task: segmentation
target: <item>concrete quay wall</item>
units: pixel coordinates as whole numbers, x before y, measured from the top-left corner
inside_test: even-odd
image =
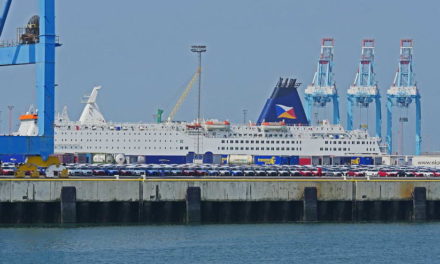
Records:
[[[127,180],[88,179],[84,180],[71,179],[63,180],[58,179],[50,180],[44,179],[34,180],[0,180],[0,202],[52,202],[60,200],[62,187],[73,186],[76,190],[76,202],[132,202],[143,201],[147,202],[162,201],[185,201],[188,187],[200,187],[201,201],[228,201],[232,202],[249,201],[255,202],[262,201],[302,201],[304,197],[304,191],[306,187],[317,188],[317,201],[408,201],[413,199],[413,192],[415,187],[422,187],[426,189],[426,200],[435,201],[440,201],[440,181],[434,180],[325,180],[266,179],[165,179]]]

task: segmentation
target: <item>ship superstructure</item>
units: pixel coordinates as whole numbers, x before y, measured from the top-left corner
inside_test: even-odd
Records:
[[[247,155],[302,156],[371,156],[380,155],[379,138],[370,137],[366,131],[360,130],[347,131],[340,125],[334,125],[324,120],[319,126],[307,126],[304,110],[298,95],[295,80],[279,80],[271,97],[266,104],[257,123],[251,123],[244,125],[232,124],[228,121],[206,120],[199,122],[126,123],[106,121],[96,102],[100,87],[95,87],[89,97],[79,120],[71,121],[68,116],[66,108],[57,117],[55,123],[55,153],[96,153],[123,154],[127,156],[185,156],[189,153],[231,155],[241,154]],[[37,126],[29,130],[29,125],[36,124],[34,113],[26,113],[33,118],[21,124],[27,126],[26,133],[37,134]],[[195,152],[199,143],[199,153]],[[301,122],[292,123],[295,119]]]

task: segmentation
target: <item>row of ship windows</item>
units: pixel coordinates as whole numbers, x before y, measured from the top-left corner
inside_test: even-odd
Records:
[[[274,141],[254,140],[256,141],[252,140],[222,140],[221,143],[243,143],[250,144],[248,143],[254,144],[252,143],[261,144],[267,143],[265,144],[302,144],[302,141]]]
[[[359,144],[357,145],[361,144],[363,145],[366,144],[375,144],[375,142],[371,141],[325,141],[325,144],[353,144],[351,145]]]
[[[261,147],[240,147],[218,147],[218,150],[258,150],[275,150],[280,151],[278,150],[285,151],[291,151],[289,150],[296,151],[300,151],[303,149],[296,147],[298,148],[282,147]]]
[[[321,146],[320,151],[349,151],[352,149],[348,148],[322,148]],[[376,151],[376,149],[374,148],[366,148],[366,151]]]
[[[134,133],[128,132],[119,131],[115,132],[105,132],[107,133],[99,132],[58,132],[58,134],[65,135],[75,135],[73,134],[86,135],[129,135],[127,136],[135,135],[139,135],[143,134],[146,136],[152,136],[160,135],[158,136],[167,135],[179,135],[179,133]],[[245,136],[254,137],[281,137],[279,138],[286,137],[293,137],[293,134],[246,134],[233,133],[235,134],[230,134],[227,136],[242,137],[247,137]],[[224,135],[225,137],[228,135]]]
[[[128,133],[120,131],[121,132],[117,131],[119,132],[114,133],[116,132],[107,133],[109,132],[104,133],[102,132],[84,132],[84,135],[127,135],[129,136],[134,135],[139,135],[144,134],[145,136],[150,135],[148,136],[155,135],[174,135],[174,133]],[[76,134],[83,135],[83,132],[58,132],[58,134],[65,135],[72,135]],[[175,133],[175,135],[180,135],[177,133]]]
[[[93,139],[95,140],[89,139],[85,139],[84,142],[102,142],[102,139]],[[145,142],[162,142],[162,140],[145,140]],[[83,142],[83,139],[70,139],[71,142],[75,141],[76,142],[81,141],[79,142]],[[123,142],[132,142],[130,139],[126,140],[124,139],[120,141]],[[115,140],[111,139],[111,142],[120,142],[119,138]],[[59,141],[64,142],[66,142],[69,140],[67,139],[60,139]],[[180,143],[183,143],[183,140],[175,140],[175,142]],[[174,142],[173,140],[163,140],[163,142]],[[135,140],[134,138],[133,142],[141,142],[141,140]],[[106,139],[105,142],[109,142],[109,139]],[[58,140],[59,139],[55,139],[55,142],[57,142]]]
[[[131,150],[131,149],[135,150],[137,149],[141,149],[141,147],[132,147],[134,148],[128,147],[111,147],[105,146],[107,147],[98,146],[94,147],[88,146],[84,149],[126,149]],[[187,150],[190,148],[187,146],[184,147],[182,146],[178,147],[154,147],[144,147],[144,149],[147,149],[152,150],[150,149],[157,150],[155,149],[162,150],[160,149],[169,150]],[[83,147],[79,146],[56,146],[56,149],[83,149]]]

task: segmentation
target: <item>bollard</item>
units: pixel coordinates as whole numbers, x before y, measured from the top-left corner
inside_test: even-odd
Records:
[[[417,222],[422,221],[426,221],[426,188],[424,187],[415,187],[413,193],[413,211],[412,220]]]
[[[66,186],[61,188],[61,201],[60,203],[61,207],[61,213],[60,222],[63,223],[76,223],[76,188],[72,186]]]
[[[201,191],[200,187],[189,187],[187,188],[186,201],[186,223],[191,224],[197,224],[201,222]]]
[[[305,187],[304,191],[303,210],[303,221],[308,222],[314,222],[318,220],[318,213],[317,215],[318,208],[317,203],[318,205],[317,198],[317,191],[316,187]]]

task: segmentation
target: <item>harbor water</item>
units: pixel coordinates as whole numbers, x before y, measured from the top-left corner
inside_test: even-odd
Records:
[[[418,224],[394,223],[390,224],[376,223],[374,224],[264,224],[242,225],[207,225],[195,226],[173,225],[143,226],[114,226],[38,227],[20,228],[10,227],[0,228],[0,263],[180,263],[345,263],[436,263],[440,256],[440,223]]]

